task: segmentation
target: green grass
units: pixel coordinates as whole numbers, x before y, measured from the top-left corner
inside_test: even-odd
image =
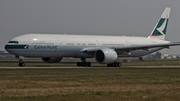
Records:
[[[75,68],[69,69],[0,69],[0,101],[133,101],[131,100],[138,101],[142,101],[146,100],[153,101],[180,101],[180,69],[176,68],[173,69],[169,68],[163,69],[139,68],[133,69],[135,68]]]
[[[140,61],[129,63],[121,63],[125,66],[180,66],[180,60],[153,60],[155,61],[151,60],[153,61]]]

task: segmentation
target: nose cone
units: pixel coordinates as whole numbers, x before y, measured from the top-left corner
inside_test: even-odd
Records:
[[[8,51],[8,46],[7,43],[4,47],[5,50]]]
[[[14,51],[17,51],[15,50],[19,48],[19,45],[14,43],[9,43],[11,42],[7,43],[4,47],[4,49],[8,52],[12,54],[14,54]]]
[[[10,48],[8,44],[7,43],[4,47],[4,48],[7,52],[11,53],[10,50]]]

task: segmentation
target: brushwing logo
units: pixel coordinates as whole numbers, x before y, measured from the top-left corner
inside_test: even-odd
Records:
[[[161,35],[165,36],[166,34],[166,30],[168,22],[168,18],[163,19],[165,18],[161,18],[159,22],[152,35],[153,36],[157,36]]]
[[[162,25],[158,28],[155,28],[162,34],[160,35],[165,35],[165,33],[163,32],[166,27],[167,19],[168,18],[166,18]]]

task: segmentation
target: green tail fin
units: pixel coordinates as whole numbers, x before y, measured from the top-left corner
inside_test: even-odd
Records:
[[[166,33],[169,19],[171,8],[167,7],[164,11],[163,14],[162,14],[160,19],[154,28],[150,36],[148,37],[151,38],[155,38],[164,40],[165,38]]]

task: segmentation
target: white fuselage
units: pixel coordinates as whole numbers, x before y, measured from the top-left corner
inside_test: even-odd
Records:
[[[94,54],[87,54],[82,52],[83,49],[88,48],[108,48],[115,47],[113,48],[120,47],[142,45],[155,44],[170,43],[167,41],[161,40],[148,38],[146,37],[137,37],[117,36],[107,36],[87,35],[73,35],[53,34],[25,34],[27,35],[22,35],[14,38],[10,40],[11,42],[16,41],[19,43],[10,43],[6,44],[5,48],[8,52],[13,54],[17,56],[34,57],[72,57],[79,58],[83,57],[88,58],[94,58]],[[164,48],[154,48],[150,50],[137,50],[131,51],[131,54],[126,54],[120,52],[116,54],[121,57],[137,57],[149,54],[150,53],[163,49]]]

